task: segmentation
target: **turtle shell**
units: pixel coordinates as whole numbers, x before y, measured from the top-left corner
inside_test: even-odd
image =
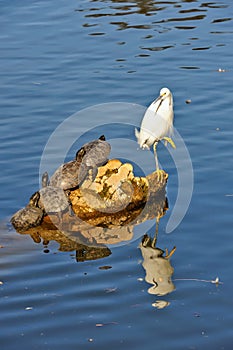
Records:
[[[104,140],[98,139],[85,144],[82,148],[85,150],[85,154],[82,159],[82,162],[88,167],[93,167],[100,166],[107,162],[107,160],[111,150],[111,147],[109,143]]]
[[[56,187],[48,186],[43,188],[39,191],[40,195],[40,198],[38,204],[39,207],[44,210],[47,214],[52,213],[57,213],[65,211],[69,206],[69,202],[67,197],[63,190],[63,189]]]
[[[63,164],[57,169],[51,177],[50,180],[50,186],[57,187],[58,187],[64,190],[72,189],[78,187],[82,182],[86,176],[88,171],[88,169],[84,162],[83,164],[81,159],[77,159]]]
[[[29,205],[26,206],[26,207],[18,211],[12,216],[11,221],[11,222],[15,229],[19,231],[27,230],[28,229],[32,227],[38,226],[41,222],[43,217],[43,211],[39,208]]]

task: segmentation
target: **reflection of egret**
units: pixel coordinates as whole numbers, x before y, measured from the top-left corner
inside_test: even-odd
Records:
[[[165,253],[162,249],[158,248],[154,245],[155,241],[151,239],[148,235],[145,235],[142,240],[139,246],[143,257],[143,266],[146,272],[145,281],[153,285],[148,290],[149,294],[161,295],[165,295],[173,291],[176,288],[172,282],[171,277],[174,271],[174,270],[170,263],[169,259],[175,250],[175,246],[170,253],[169,255],[166,249],[166,255],[162,255]]]
[[[149,150],[149,148],[153,145],[156,166],[156,170],[159,176],[159,168],[158,159],[156,151],[156,148],[159,141],[164,140],[170,143],[173,148],[175,148],[175,144],[170,137],[167,136],[171,134],[173,126],[173,99],[172,94],[168,88],[162,88],[160,91],[160,96],[154,101],[150,105],[147,109],[142,120],[140,130],[135,129],[135,135],[139,144],[141,148]]]

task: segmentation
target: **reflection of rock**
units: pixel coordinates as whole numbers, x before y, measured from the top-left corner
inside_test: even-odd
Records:
[[[169,258],[174,252],[175,248],[174,247],[169,256],[167,253],[164,257],[164,251],[159,248],[155,247],[152,240],[146,234],[142,240],[139,246],[143,257],[143,266],[146,272],[145,281],[153,285],[148,290],[149,294],[163,295],[167,294],[173,291],[175,287],[171,280],[171,277],[174,271],[174,270],[170,263]]]
[[[81,235],[87,240],[89,245],[93,245],[93,241],[98,243],[99,244],[116,244],[120,242],[127,241],[131,240],[133,237],[133,226],[122,226],[109,228],[97,227],[86,225],[85,224],[80,226],[76,226],[80,231]],[[72,226],[72,232],[77,232],[77,230],[75,230],[75,226],[76,225]]]
[[[44,224],[36,228],[30,228],[26,233],[31,236],[34,242],[39,244],[41,241],[46,242],[46,245],[48,245],[50,241],[56,241],[59,245],[59,250],[68,252],[75,251],[76,253],[76,260],[78,261],[93,260],[103,258],[108,256],[111,254],[111,250],[105,246],[96,243],[93,240],[91,245],[89,241],[78,232],[69,236],[65,233],[58,230],[55,227],[52,229],[45,224]]]

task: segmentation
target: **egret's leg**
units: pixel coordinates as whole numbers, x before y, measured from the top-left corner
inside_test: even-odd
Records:
[[[157,172],[159,170],[159,166],[157,152],[156,147],[157,149],[157,142],[155,142],[153,146],[155,160],[156,170]]]
[[[167,141],[175,150],[176,146],[174,142],[171,138],[167,137],[163,137],[163,138],[167,144]]]
[[[158,161],[157,150],[156,151],[157,143],[159,142],[155,142],[153,146],[155,160],[156,170],[158,176],[158,180],[159,182],[162,181],[164,172],[162,171],[164,170],[159,169],[159,165]]]

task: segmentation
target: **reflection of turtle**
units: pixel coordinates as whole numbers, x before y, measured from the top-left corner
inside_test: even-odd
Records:
[[[94,247],[84,246],[85,245],[80,245],[79,249],[76,249],[76,261],[78,262],[82,262],[88,260],[94,260],[101,259],[110,255],[111,255],[111,250],[107,247],[103,246],[97,247],[99,246]]]
[[[12,216],[11,221],[12,225],[19,231],[25,231],[31,227],[37,226],[41,223],[43,216],[43,210],[37,206],[40,198],[40,196],[39,192],[35,192],[31,197],[27,206],[24,208],[18,211]]]
[[[73,189],[79,186],[82,182],[86,176],[88,170],[84,162],[81,167],[81,165],[83,156],[84,156],[85,152],[83,148],[81,148],[76,154],[76,159],[66,163],[62,164],[54,173],[51,177],[50,180],[50,186],[62,188],[64,190]]]
[[[48,177],[48,173],[47,172],[43,174],[42,179],[42,187],[43,188],[38,191],[40,196],[38,203],[39,208],[41,208],[45,213],[50,214],[58,214],[59,219],[61,220],[61,216],[62,212],[66,211],[70,206],[70,203],[68,198],[62,188],[56,187],[55,187],[48,185],[49,181]]]

